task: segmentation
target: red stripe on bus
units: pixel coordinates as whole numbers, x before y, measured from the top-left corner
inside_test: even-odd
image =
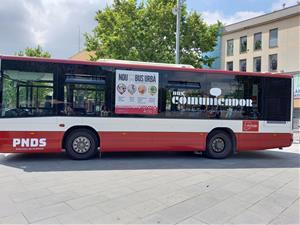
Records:
[[[176,151],[196,151],[205,149],[206,133],[180,132],[103,132],[99,133],[101,142],[101,150],[105,152],[112,151]]]
[[[261,150],[275,148],[283,147],[287,147],[291,145],[293,141],[293,135],[289,133],[236,133],[237,145],[237,150],[239,151],[252,150]]]
[[[203,151],[206,147],[206,143],[207,133],[201,132],[117,132],[99,132],[100,140],[100,147],[101,151],[106,152],[144,151]],[[5,153],[10,153],[17,152],[22,153],[26,152],[30,153],[37,152],[62,152],[62,143],[64,132],[54,131],[30,132],[32,131],[0,131],[0,152]],[[291,146],[293,139],[292,134],[288,133],[236,133],[237,149],[239,151],[256,150],[261,150],[273,148],[286,147]],[[36,145],[37,141],[43,141],[40,139],[46,139],[47,144],[45,147],[35,146],[30,145]],[[12,147],[14,143],[16,146]]]
[[[17,152],[21,153],[34,152],[62,152],[62,141],[64,132],[56,131],[0,131],[0,152],[4,153]],[[46,146],[42,146],[39,142],[44,140],[40,139],[46,139]],[[18,144],[19,142],[20,140],[20,144]],[[14,146],[15,143],[15,148]]]
[[[207,133],[179,132],[108,132],[100,132],[101,148],[104,151],[202,151],[206,149],[206,141]],[[292,134],[286,133],[236,133],[237,151],[256,150],[262,150],[266,149],[291,146],[292,140]]]

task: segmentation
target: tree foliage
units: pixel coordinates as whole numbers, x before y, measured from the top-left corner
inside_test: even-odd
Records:
[[[96,50],[96,56],[93,60],[100,58],[107,58],[170,63],[175,63],[175,48],[176,40],[175,36],[176,30],[176,17],[172,12],[173,8],[176,7],[176,0],[151,0],[143,1],[139,4],[134,0],[115,0],[111,6],[97,12],[95,18],[98,23],[94,29],[92,34],[86,34],[86,47],[88,51]],[[219,23],[211,25],[206,24],[200,14],[196,12],[188,12],[184,4],[181,10],[180,63],[186,64],[190,64],[196,67],[202,67],[203,64],[211,65],[215,59],[203,56],[204,52],[212,51],[215,47],[219,28],[222,25]]]
[[[18,52],[17,55],[20,56],[37,57],[47,58],[51,58],[51,54],[47,51],[44,51],[40,45],[39,44],[36,48],[32,48],[28,47],[23,51]]]

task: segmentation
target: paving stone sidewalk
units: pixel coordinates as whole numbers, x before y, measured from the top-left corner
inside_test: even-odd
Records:
[[[96,159],[88,161],[71,161],[64,154],[28,155],[0,154],[0,224],[159,224],[300,224],[300,205],[299,200],[300,144],[295,144],[289,148],[282,150],[273,150],[242,153],[225,160],[211,160],[189,153],[124,153],[104,154],[102,159]]]

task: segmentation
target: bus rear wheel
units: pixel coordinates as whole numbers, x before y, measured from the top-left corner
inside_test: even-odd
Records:
[[[66,151],[69,157],[76,160],[84,160],[89,159],[93,157],[95,157],[98,152],[98,143],[96,135],[94,133],[87,129],[77,129],[73,131],[66,137],[66,146],[65,144]]]
[[[229,134],[226,132],[219,130],[220,131],[215,131],[210,134],[209,135],[207,141],[207,145],[206,149],[205,154],[208,158],[219,159],[223,159],[231,155],[233,151],[233,145],[232,140]]]

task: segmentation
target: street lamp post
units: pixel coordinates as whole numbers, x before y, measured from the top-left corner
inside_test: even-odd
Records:
[[[177,17],[176,28],[176,60],[175,60],[177,65],[178,64],[180,63],[180,19],[181,15],[180,17],[181,9],[181,0],[177,0],[177,4],[176,13]]]

